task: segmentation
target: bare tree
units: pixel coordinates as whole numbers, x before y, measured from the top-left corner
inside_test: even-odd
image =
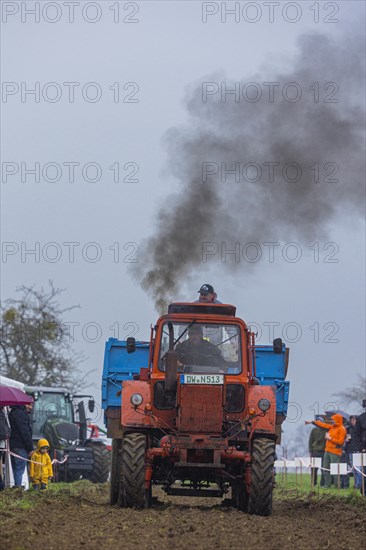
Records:
[[[74,306],[62,308],[57,300],[64,290],[56,288],[50,280],[48,289],[22,286],[16,290],[20,298],[10,298],[1,305],[1,317],[2,321],[0,345],[0,370],[1,374],[29,385],[62,386],[74,390],[85,387],[85,379],[91,373],[81,376],[79,366],[85,359],[82,354],[75,352],[72,348],[69,328],[63,321],[63,316],[65,312],[72,310],[80,306]]]
[[[334,395],[342,399],[342,402],[346,405],[351,405],[355,406],[357,412],[362,412],[362,400],[366,398],[366,376],[362,376],[361,374],[357,374],[358,382],[354,385],[347,388],[335,394]]]
[[[309,430],[302,421],[296,426],[289,426],[284,428],[283,438],[281,444],[281,452],[279,454],[279,457],[282,453],[286,458],[292,459],[295,457],[308,456],[308,448]]]

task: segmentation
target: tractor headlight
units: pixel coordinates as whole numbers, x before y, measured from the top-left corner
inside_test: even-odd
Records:
[[[136,393],[132,395],[130,399],[131,403],[135,406],[139,406],[143,402],[143,398],[140,393]]]
[[[258,401],[258,406],[261,411],[264,412],[268,410],[270,408],[271,404],[269,400],[265,398],[263,398]]]

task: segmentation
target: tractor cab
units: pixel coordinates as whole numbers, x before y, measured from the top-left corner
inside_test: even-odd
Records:
[[[157,324],[153,376],[159,378],[159,373],[163,372],[169,376],[167,369],[172,369],[170,364],[173,360],[179,374],[215,375],[237,375],[245,373],[244,377],[247,381],[248,369],[247,353],[242,353],[242,349],[245,349],[247,340],[247,328],[244,322],[239,319],[235,318],[235,307],[226,305],[196,304],[177,303],[169,306],[168,315],[161,317]]]
[[[109,454],[105,445],[100,439],[88,437],[87,420],[84,402],[82,398],[88,397],[88,408],[91,413],[94,409],[94,400],[89,395],[73,395],[66,389],[61,387],[55,388],[44,386],[26,386],[25,391],[34,398],[34,404],[31,416],[33,438],[35,442],[42,438],[46,438],[50,444],[50,453],[55,465],[55,478],[60,481],[72,481],[82,478],[88,478],[96,482],[103,482],[107,480],[109,467]]]
[[[66,445],[74,445],[87,438],[87,422],[84,402],[79,400],[79,398],[91,396],[74,396],[66,389],[61,387],[55,388],[44,386],[26,386],[26,392],[34,398],[34,406],[31,415],[33,438],[36,440],[42,437],[50,438],[53,442],[53,447],[62,447]],[[88,404],[88,408],[91,413],[94,409],[94,400],[90,398]]]
[[[158,410],[173,411],[179,404],[182,412],[188,399],[191,407],[201,407],[201,415],[195,414],[192,409],[189,413],[197,418],[189,423],[192,428],[198,417],[203,417],[204,402],[208,403],[207,418],[212,417],[214,403],[218,404],[228,412],[243,411],[245,393],[243,384],[248,384],[249,375],[247,345],[249,337],[245,323],[235,317],[235,306],[194,303],[174,303],[169,306],[168,313],[159,319],[156,328],[155,346],[151,376],[153,406]],[[217,431],[221,433],[222,411],[217,416]],[[198,422],[197,429],[205,429]],[[177,423],[182,427],[181,422],[177,418]]]
[[[173,320],[167,320],[162,324],[161,331],[160,347],[158,369],[164,371],[165,369],[168,353],[174,351],[177,355],[177,368],[180,373],[201,374],[239,374],[242,370],[241,346],[242,342],[240,325],[226,322],[226,320],[216,321],[197,318],[191,321],[177,319]]]
[[[56,419],[65,423],[74,425],[74,412],[71,396],[67,390],[62,388],[56,391],[52,391],[52,388],[46,387],[35,387],[27,389],[27,393],[31,394],[34,400],[34,406],[31,414],[33,437],[37,440],[44,437],[44,429],[47,423],[53,423]],[[75,425],[76,430],[74,439],[78,439],[78,431]]]

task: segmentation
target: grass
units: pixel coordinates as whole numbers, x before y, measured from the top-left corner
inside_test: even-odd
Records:
[[[51,483],[46,491],[42,492],[31,489],[27,491],[21,488],[8,488],[0,493],[0,512],[9,512],[19,510],[28,510],[36,507],[42,501],[51,499],[66,500],[72,497],[92,499],[94,495],[102,490],[104,491],[104,486],[93,484],[87,480],[81,480],[73,483]]]
[[[279,471],[276,476],[276,487],[274,493],[275,499],[282,500],[295,497],[310,497],[316,499],[341,499],[343,502],[359,506],[366,506],[366,498],[362,496],[359,489],[354,488],[353,483],[353,478],[350,478],[350,488],[338,489],[338,484],[328,489],[319,486],[320,477],[318,477],[318,485],[314,487],[311,484],[311,475],[308,473],[289,473],[285,476]],[[365,488],[366,491],[366,483]]]
[[[46,501],[50,503],[57,501],[66,503],[70,499],[77,498],[79,502],[86,502],[105,501],[107,493],[107,484],[94,484],[87,480],[82,480],[71,483],[51,483],[47,491],[42,493],[38,491],[9,488],[0,493],[0,514],[9,515],[19,510],[30,510],[37,507],[37,505]],[[288,473],[286,477],[278,470],[276,477],[276,487],[274,491],[274,499],[278,501],[290,501],[299,500],[315,502],[340,500],[345,504],[366,508],[366,498],[361,495],[360,491],[353,487],[353,478],[350,479],[350,488],[338,490],[337,486],[329,489],[325,489],[319,486],[311,487],[311,475],[307,473],[298,474]]]
[[[0,493],[0,513],[8,513],[12,511],[21,510],[27,510],[32,508],[36,505],[39,500],[39,495],[32,491],[25,491],[20,488],[8,488]]]

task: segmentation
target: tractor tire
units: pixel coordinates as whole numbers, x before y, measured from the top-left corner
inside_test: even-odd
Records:
[[[146,491],[145,486],[145,459],[147,443],[146,436],[140,433],[130,433],[123,438],[121,468],[121,481],[120,488],[119,505],[125,507],[148,508],[151,504],[151,491]]]
[[[123,449],[123,439],[121,442],[121,451],[119,465],[119,470],[118,474],[119,478],[118,487],[118,492],[117,505],[120,507],[125,507],[124,487],[123,480],[123,473],[122,475],[123,469],[122,459]]]
[[[110,488],[110,504],[115,505],[118,501],[120,485],[121,467],[121,458],[122,440],[115,438],[112,441],[112,450],[111,465]]]
[[[253,441],[252,454],[252,467],[250,492],[248,500],[248,512],[255,515],[266,516],[270,515],[272,511],[272,500],[273,480],[274,468],[275,446],[275,442],[271,440],[263,438],[258,438]]]
[[[91,447],[93,451],[93,468],[91,474],[88,476],[91,482],[96,483],[104,483],[108,481],[109,474],[110,468],[110,453],[104,444],[100,443],[87,443],[85,446]]]

